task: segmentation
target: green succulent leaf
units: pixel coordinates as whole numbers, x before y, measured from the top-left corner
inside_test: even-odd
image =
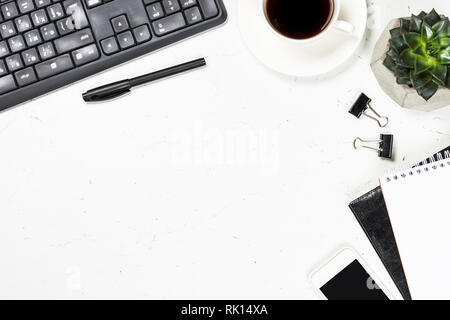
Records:
[[[415,54],[421,56],[426,56],[427,54],[425,46],[420,46],[412,52]]]
[[[437,91],[439,87],[435,82],[431,81],[424,86],[417,89],[418,94],[421,96],[427,101],[433,96],[434,96]]]
[[[419,74],[430,69],[434,67],[435,61],[434,59],[426,57],[420,56],[416,56],[415,64],[414,69],[417,75],[418,74]]]
[[[400,26],[391,30],[390,46],[383,64],[395,75],[397,83],[411,87],[416,89],[417,93],[427,101],[436,93],[440,86],[450,89],[450,21],[448,17],[442,17],[433,9],[430,13],[422,12],[418,15],[412,15],[410,19],[400,19]]]
[[[413,51],[411,48],[405,50],[400,54],[398,62],[399,65],[405,67],[414,68],[416,63],[417,57],[416,53],[415,55]]]
[[[402,35],[402,33],[400,27],[396,28],[390,30],[391,38],[401,37]],[[420,33],[420,30],[419,31]]]
[[[446,48],[450,46],[450,38],[440,38],[440,47],[442,48]]]
[[[423,42],[420,34],[412,32],[402,34],[405,41],[409,47],[410,48],[414,50],[418,48],[419,46],[424,45],[424,42]]]
[[[445,19],[440,21],[433,25],[432,28],[435,34],[441,37],[447,37],[448,35],[448,31],[450,23],[448,18]]]
[[[389,56],[387,56],[383,62],[383,65],[387,67],[390,71],[395,73],[397,66],[396,62]]]
[[[420,88],[424,86],[429,82],[431,81],[433,77],[431,73],[429,72],[425,72],[418,74],[416,74],[414,70],[411,70],[410,77],[412,83],[415,89],[416,88]]]
[[[413,32],[420,33],[422,28],[422,19],[418,16],[412,15],[410,23],[410,32]]]
[[[405,67],[397,66],[397,67],[394,73],[397,78],[409,78],[410,76],[410,69]]]
[[[423,11],[417,16],[420,20],[424,20],[422,19],[428,14],[424,11]]]
[[[393,59],[394,61],[398,61],[399,57],[399,55],[397,51],[395,51],[392,47],[387,53],[387,55]]]
[[[400,29],[402,33],[405,33],[410,31],[410,20],[402,19],[400,19]]]
[[[439,58],[438,62],[441,64],[449,65],[450,63],[450,47],[445,48],[447,49],[442,50],[439,54]]]
[[[383,65],[388,68],[391,72],[395,73],[396,67],[397,69],[397,65],[396,63],[390,56],[386,56],[385,60],[383,61]]]
[[[392,38],[390,40],[391,47],[397,51],[399,53],[400,53],[409,48],[408,45],[402,36],[394,38]]]
[[[441,18],[439,14],[433,9],[431,12],[424,17],[423,18],[423,19],[427,24],[431,26],[435,24],[441,20]]]
[[[436,63],[433,67],[431,71],[433,78],[438,84],[444,86],[446,82],[447,78],[447,66],[440,64]]]
[[[432,29],[427,23],[423,23],[422,26],[421,35],[422,39],[426,41],[431,40],[434,36],[435,35]]]
[[[437,55],[441,49],[441,42],[439,37],[436,37],[430,41],[426,44],[426,48],[428,55],[434,56],[438,56]]]

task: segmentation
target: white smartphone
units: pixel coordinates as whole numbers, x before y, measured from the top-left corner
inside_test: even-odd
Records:
[[[394,300],[392,295],[386,290],[382,284],[370,270],[359,255],[353,249],[346,247],[337,252],[331,259],[311,274],[310,280],[312,285],[317,293],[322,299],[331,300]]]

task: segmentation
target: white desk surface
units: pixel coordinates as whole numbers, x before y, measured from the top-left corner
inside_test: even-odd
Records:
[[[308,273],[342,245],[349,244],[356,249],[394,294],[398,293],[378,257],[347,206],[350,201],[377,185],[377,177],[402,165],[422,159],[450,144],[450,108],[445,108],[429,114],[400,109],[381,91],[369,67],[370,55],[381,29],[368,31],[364,45],[348,69],[332,78],[302,80],[274,73],[255,60],[241,39],[237,19],[237,0],[224,0],[229,12],[229,21],[225,26],[116,68],[1,114],[0,119],[0,298],[133,298],[316,299],[308,283]],[[208,68],[135,90],[130,95],[110,103],[87,105],[81,100],[81,93],[101,84],[165,67],[201,56],[208,58]],[[380,160],[375,153],[353,151],[352,142],[355,137],[377,137],[381,131],[371,120],[357,120],[347,113],[351,103],[362,90],[374,99],[373,107],[391,118],[391,124],[384,132],[394,133],[397,142],[395,162]],[[435,8],[446,14],[450,14],[450,3],[440,0],[373,0],[381,8],[380,25],[384,26],[390,19]]]

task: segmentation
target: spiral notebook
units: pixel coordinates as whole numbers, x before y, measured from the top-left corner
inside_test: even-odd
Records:
[[[377,187],[351,202],[349,206],[383,263],[400,292],[405,300],[411,300],[411,295],[407,283],[402,264],[389,218],[385,202],[382,193],[381,188]],[[416,165],[420,166],[441,160],[450,156],[450,147],[447,148],[437,153]]]
[[[393,229],[411,294],[413,299],[448,299],[450,295],[450,279],[449,275],[450,265],[450,211],[447,206],[450,194],[448,184],[450,180],[450,158],[380,178],[381,187]]]

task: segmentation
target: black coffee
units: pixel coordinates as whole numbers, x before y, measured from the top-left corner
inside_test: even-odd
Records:
[[[334,9],[334,0],[266,0],[266,14],[268,19],[272,25],[278,32],[287,37],[294,39],[306,39],[314,37],[323,31],[328,25],[333,17]],[[249,0],[240,0],[243,1],[251,1]]]

